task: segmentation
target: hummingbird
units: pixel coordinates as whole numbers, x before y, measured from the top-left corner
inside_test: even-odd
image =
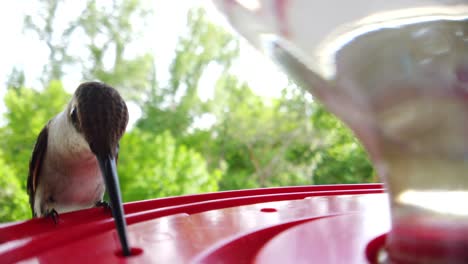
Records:
[[[126,224],[123,214],[123,209],[116,164],[118,160],[119,142],[125,131],[128,121],[128,110],[125,102],[118,92],[109,85],[99,82],[86,82],[79,85],[71,99],[63,111],[59,113],[48,122],[39,134],[30,160],[27,187],[33,217],[52,217],[56,224],[60,213],[68,212],[107,204],[102,200],[106,189],[110,199],[110,208],[116,224],[124,255],[130,255],[126,231]]]

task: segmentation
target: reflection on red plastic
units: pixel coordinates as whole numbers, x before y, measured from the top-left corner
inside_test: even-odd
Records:
[[[393,224],[392,230],[387,236],[387,247],[392,261],[399,263],[404,263],[418,259],[428,259],[432,263],[468,263],[468,236],[467,238],[468,228],[464,225],[458,226],[454,224],[450,225],[445,224],[441,225],[437,225],[433,223],[429,225],[427,219],[422,219],[417,216],[413,216],[410,218],[406,218],[402,221]]]

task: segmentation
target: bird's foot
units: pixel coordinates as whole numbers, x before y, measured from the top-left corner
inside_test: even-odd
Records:
[[[95,204],[95,207],[102,207],[108,209],[112,208],[111,207],[109,203],[109,202],[102,200],[101,201],[97,201]]]
[[[112,214],[111,206],[109,202],[102,200],[100,201],[98,201],[95,203],[95,207],[101,207],[105,209],[105,210],[110,212]]]
[[[58,212],[55,209],[51,208],[53,209],[49,209],[44,213],[44,217],[49,218],[51,218],[56,226],[58,224],[59,216]]]

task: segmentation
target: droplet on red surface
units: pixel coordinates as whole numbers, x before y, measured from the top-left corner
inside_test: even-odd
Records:
[[[125,256],[123,255],[123,251],[121,250],[116,251],[115,254],[116,256],[120,258],[133,257],[139,255],[143,253],[143,250],[140,248],[133,247],[129,250],[131,251],[131,255],[129,256]]]

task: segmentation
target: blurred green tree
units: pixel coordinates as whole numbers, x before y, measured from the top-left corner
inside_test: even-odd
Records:
[[[26,78],[25,74],[23,70],[16,67],[13,67],[12,71],[8,75],[6,83],[7,89],[19,89],[25,85],[25,78]]]
[[[27,195],[21,183],[16,175],[15,171],[12,167],[7,165],[3,158],[3,155],[0,154],[0,174],[2,175],[0,178],[0,222],[5,222],[14,221],[27,218],[31,216]]]
[[[60,112],[71,97],[64,89],[61,83],[57,81],[52,81],[44,90],[39,91],[29,88],[22,87],[15,89],[9,89],[4,99],[5,105],[7,109],[4,115],[6,123],[3,127],[0,127],[0,146],[3,152],[4,160],[14,172],[24,188],[26,185],[26,180],[28,173],[29,161],[37,136],[48,120]]]
[[[238,54],[238,43],[233,36],[218,26],[211,23],[206,17],[206,12],[200,8],[196,8],[189,11],[187,19],[187,32],[180,37],[169,71],[170,75],[167,85],[162,85],[154,89],[143,105],[142,110],[143,114],[136,126],[143,130],[159,133],[168,130],[177,138],[182,138],[188,133],[196,118],[207,112],[206,107],[199,97],[201,77],[205,74],[210,74],[215,79],[214,73],[209,71],[209,67],[215,65],[220,68],[220,75],[228,69]]]
[[[77,59],[70,55],[68,48],[69,48],[71,40],[71,36],[77,26],[75,23],[69,23],[62,27],[57,27],[57,18],[59,14],[59,7],[65,1],[61,0],[39,0],[38,2],[39,6],[37,11],[36,9],[33,14],[27,14],[24,19],[24,29],[29,32],[36,34],[39,39],[45,44],[48,50],[48,61],[43,67],[43,73],[40,79],[45,87],[51,80],[61,80],[65,73],[63,68],[74,63]]]
[[[125,134],[120,145],[119,164],[118,169],[125,201],[130,201],[161,197],[206,192],[213,192],[218,190],[218,181],[222,174],[221,170],[208,171],[206,163],[203,156],[192,149],[176,143],[176,139],[172,137],[169,131],[157,134],[151,133],[139,129],[135,129],[130,132]]]
[[[319,137],[322,138],[322,144],[315,149],[313,155],[313,159],[316,167],[314,170],[314,184],[363,183],[374,182],[377,178],[371,163],[365,150],[349,128],[345,126],[342,122],[329,112],[322,106],[317,104],[317,108],[311,118],[312,123],[318,132]]]
[[[86,43],[87,55],[81,62],[83,66],[83,77],[87,80],[91,80],[96,79],[111,85],[120,91],[126,99],[140,102],[145,95],[148,94],[150,87],[155,86],[156,78],[154,71],[154,64],[153,57],[150,50],[129,51],[132,44],[142,36],[148,18],[152,13],[150,6],[151,2],[143,0],[120,0],[105,4],[92,0],[88,0],[86,6],[81,14],[74,23],[85,32],[85,36],[80,40]],[[134,56],[128,56],[130,52],[135,53]]]
[[[213,128],[214,135],[211,155],[227,162],[229,170],[220,183],[221,189],[233,189],[249,187],[261,187],[304,184],[312,184],[312,167],[308,160],[291,159],[292,148],[300,146],[311,148],[316,140],[313,136],[312,126],[309,117],[313,104],[307,103],[299,96],[304,94],[296,87],[292,86],[284,89],[283,97],[278,99],[268,99],[255,95],[251,89],[245,83],[241,83],[233,76],[225,75],[218,81],[214,98],[210,102],[212,112],[216,117],[217,122]],[[294,100],[288,97],[295,93],[299,93]]]
[[[79,77],[85,80],[97,80],[105,82],[113,86],[120,91],[127,100],[139,101],[155,81],[153,57],[148,49],[133,56],[129,56],[129,47],[142,35],[147,19],[151,14],[150,2],[143,0],[116,0],[109,3],[89,0],[80,4],[74,2],[74,8],[78,8],[77,13],[67,12],[71,17],[64,18],[60,13],[71,3],[63,0],[38,0],[39,8],[24,18],[24,29],[35,34],[47,46],[48,54],[48,62],[44,66],[41,81],[45,87],[51,80],[62,80],[68,69],[81,73]]]

